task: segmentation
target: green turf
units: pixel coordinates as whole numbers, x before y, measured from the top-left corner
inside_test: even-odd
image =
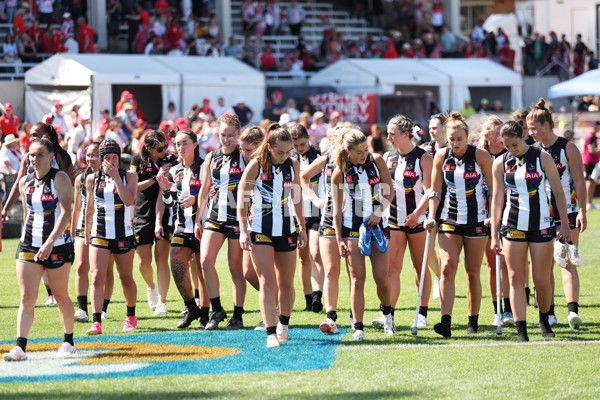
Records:
[[[482,269],[483,298],[480,319],[480,333],[475,336],[466,336],[466,295],[464,273],[459,273],[457,280],[457,298],[454,310],[452,340],[441,339],[431,328],[440,318],[438,301],[430,301],[429,325],[415,337],[410,332],[416,298],[413,286],[414,273],[411,268],[404,268],[402,275],[403,286],[396,317],[398,331],[394,337],[386,337],[382,332],[366,327],[367,340],[361,343],[351,342],[351,335],[346,335],[333,364],[328,370],[217,375],[188,375],[145,378],[85,380],[58,382],[0,384],[0,399],[125,398],[230,398],[234,397],[271,398],[464,398],[560,398],[573,397],[599,399],[600,344],[573,344],[579,341],[600,340],[600,279],[598,272],[600,249],[596,241],[600,234],[600,211],[589,211],[590,228],[583,234],[580,249],[585,265],[579,269],[581,284],[580,313],[585,322],[579,331],[570,330],[566,321],[567,310],[557,266],[554,271],[557,284],[556,297],[556,313],[560,324],[554,329],[557,335],[551,342],[565,345],[543,346],[513,346],[517,336],[514,329],[506,329],[500,337],[489,324],[494,319],[487,282],[485,264]],[[16,283],[14,258],[17,240],[5,240],[0,258],[0,340],[14,340],[19,291]],[[138,286],[138,333],[175,330],[182,304],[173,284],[168,297],[169,315],[165,318],[154,317],[147,306],[142,278],[136,270]],[[41,305],[47,294],[41,285],[31,338],[61,337],[62,332],[56,308]],[[103,323],[104,334],[121,334],[119,322],[125,314],[122,292],[117,280],[113,303],[108,307],[109,319]],[[222,249],[218,262],[224,308],[232,312],[231,285],[226,264],[226,252]],[[244,322],[251,328],[261,319],[258,310],[257,293],[249,287]],[[324,315],[294,311],[290,326],[317,327]],[[340,326],[348,323],[348,279],[343,273],[338,313]],[[378,305],[373,282],[369,276],[366,289],[367,303],[366,322],[378,316]],[[533,343],[542,341],[537,322],[537,309],[528,307],[529,336]],[[75,323],[75,337],[83,335],[89,324]],[[296,310],[302,309],[304,301],[298,282]],[[459,347],[426,347],[441,344],[451,344]],[[417,348],[402,348],[402,345],[425,345]],[[73,283],[70,296],[75,300]],[[409,265],[408,255],[404,265]]]

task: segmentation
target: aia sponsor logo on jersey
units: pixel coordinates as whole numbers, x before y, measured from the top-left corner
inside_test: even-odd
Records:
[[[228,170],[229,175],[234,175],[241,174],[241,168],[229,168],[229,172]]]
[[[404,172],[403,170],[403,176],[406,177],[412,178],[416,178],[417,176],[416,172],[414,171],[405,170]]]
[[[478,176],[477,172],[476,172],[472,171],[474,172],[465,172],[463,175],[465,180],[466,179],[474,179],[478,177]]]
[[[293,183],[293,181],[283,181],[283,186],[284,188],[288,188],[292,187]]]
[[[201,180],[197,179],[193,179],[192,181],[192,178],[189,182],[189,186],[195,186],[193,187],[201,186]]]
[[[55,200],[55,196],[51,194],[42,194],[41,197],[41,201],[53,201]]]
[[[372,185],[372,186],[377,184],[380,183],[380,179],[377,175],[376,177],[370,178],[368,181],[369,184]]]
[[[528,180],[535,180],[540,178],[540,176],[539,172],[526,172],[525,175],[525,179]]]

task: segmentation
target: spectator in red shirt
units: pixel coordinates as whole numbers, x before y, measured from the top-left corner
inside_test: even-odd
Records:
[[[203,101],[203,105],[202,107],[198,109],[198,114],[203,113],[209,115],[211,115],[214,119],[215,115],[214,110],[209,106],[210,101],[208,98],[204,98]]]
[[[77,22],[78,24],[78,35],[79,53],[94,53],[94,36],[95,32],[87,23],[84,16],[80,16]]]
[[[261,69],[264,71],[276,71],[278,67],[277,62],[275,58],[272,53],[271,45],[267,45],[261,56]]]
[[[169,5],[167,1],[165,0],[157,0],[155,3],[154,9],[157,16],[161,15],[165,15],[167,21],[168,20],[169,20],[170,15],[169,14]]]
[[[101,119],[99,125],[99,131],[100,135],[104,138],[107,130],[108,129],[108,125],[110,121],[110,113],[108,109],[104,109],[101,113]]]
[[[67,49],[64,48],[64,41],[63,39],[65,38],[64,33],[61,29],[57,29],[54,33],[52,37],[52,50],[51,52],[55,53],[59,52],[63,52]],[[50,26],[48,29],[51,30]]]
[[[394,42],[392,40],[388,40],[386,44],[386,50],[383,55],[383,58],[390,59],[399,57],[399,55],[395,48]]]
[[[137,118],[137,119],[141,119],[145,121],[147,120],[147,119],[144,113],[138,106],[138,102],[137,100],[132,98],[131,103],[132,103],[134,112]]]
[[[21,35],[26,32],[26,26],[23,18],[24,10],[25,9],[19,9],[13,21],[13,33],[14,37],[17,37]]]
[[[174,17],[165,34],[169,42],[171,49],[179,46],[178,42],[182,39],[183,33],[183,29],[180,22]]]
[[[13,115],[13,108],[11,103],[4,103],[4,115],[0,117],[0,128],[2,132],[2,136],[4,137],[10,134],[13,134],[18,137],[19,119],[17,116]]]
[[[122,109],[124,104],[126,103],[130,103],[132,101],[133,97],[133,95],[128,91],[126,90],[122,92],[121,97],[115,108],[115,114],[118,114],[121,110]]]
[[[29,36],[32,40],[38,51],[42,52],[42,44],[44,35],[44,31],[41,27],[38,20],[34,20],[33,24],[29,30],[28,34]]]

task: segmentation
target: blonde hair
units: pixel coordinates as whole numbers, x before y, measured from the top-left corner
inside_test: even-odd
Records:
[[[245,128],[242,133],[240,137],[240,143],[245,142],[251,144],[260,144],[263,140],[265,135],[263,133],[260,127],[252,125]]]
[[[531,121],[536,122],[542,125],[546,122],[549,122],[550,128],[554,128],[554,122],[552,118],[552,114],[550,110],[546,105],[547,104],[543,98],[540,98],[536,104],[531,104],[531,110],[527,116],[527,121]]]
[[[277,123],[273,123],[268,128],[261,144],[254,155],[258,161],[259,166],[268,173],[271,171],[272,163],[269,150],[269,146],[273,146],[280,141],[286,141],[293,142],[290,134],[287,130]]]
[[[337,135],[331,153],[331,157],[333,164],[343,172],[347,170],[350,164],[348,156],[348,151],[363,143],[366,143],[366,137],[363,132],[357,129],[347,129]]]
[[[233,127],[235,128],[237,132],[241,131],[242,126],[237,115],[238,114],[227,113],[223,113],[217,120],[217,126],[220,126],[222,124]]]
[[[489,143],[488,136],[496,127],[500,126],[504,123],[498,116],[494,115],[489,115],[491,116],[487,117],[482,126],[480,138],[478,145],[478,147],[482,148],[489,151]]]
[[[464,130],[468,139],[469,135],[469,127],[466,122],[465,118],[457,111],[454,111],[449,114],[444,122],[444,134],[447,138],[447,132],[448,128],[459,128]]]

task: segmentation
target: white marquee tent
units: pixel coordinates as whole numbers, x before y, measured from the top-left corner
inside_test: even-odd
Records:
[[[449,94],[450,80],[446,74],[429,67],[416,59],[345,59],[337,62],[322,70],[310,78],[310,86],[332,86],[342,94],[376,93],[380,95],[390,95],[399,90],[408,90],[415,88],[433,89],[438,91],[434,96],[439,99],[440,104],[444,109],[449,102]]]
[[[447,109],[458,110],[464,105],[464,100],[474,98],[472,90],[484,94],[492,100],[498,97],[499,90],[508,93],[505,100],[510,102],[509,107],[514,109],[522,107],[522,79],[521,75],[488,59],[351,59],[339,61],[324,69],[310,78],[310,86],[332,86],[342,94],[353,94],[374,92],[380,95],[390,95],[400,90],[422,87],[437,89],[438,107],[443,110]]]
[[[596,69],[596,70],[589,71],[572,79],[559,83],[550,87],[548,94],[548,98],[555,98],[576,96],[585,95],[600,95],[600,70]]]
[[[55,101],[60,101],[64,106],[65,114],[75,104],[81,105],[81,113],[92,115],[92,127],[98,127],[101,110],[106,108],[114,112],[115,102],[121,91],[126,89],[132,91],[142,106],[146,103],[151,105],[154,112],[163,115],[168,111],[168,102],[173,102],[177,110],[182,114],[194,103],[201,104],[204,97],[211,99],[211,106],[216,107],[216,98],[223,96],[227,105],[232,105],[238,97],[242,96],[246,98],[247,105],[254,110],[256,118],[260,118],[265,94],[265,79],[263,74],[232,58],[196,57],[170,57],[134,55],[112,55],[96,54],[92,55],[60,54],[52,57],[26,72],[25,77],[25,96],[26,120],[39,121],[44,115],[49,113]],[[155,98],[148,98],[147,93],[152,93],[163,100],[159,105]],[[154,88],[152,92],[147,91],[149,87]]]

